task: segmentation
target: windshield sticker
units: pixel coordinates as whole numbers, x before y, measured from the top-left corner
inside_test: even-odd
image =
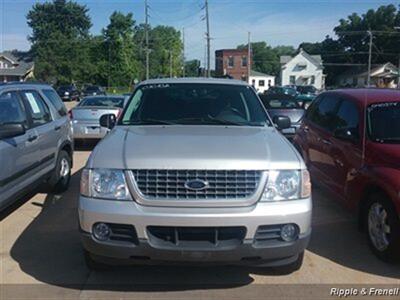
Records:
[[[151,85],[146,85],[142,87],[143,91],[145,89],[152,89],[167,88],[171,86],[168,84],[149,84]]]
[[[33,94],[31,93],[25,93],[26,96],[31,108],[33,113],[35,114],[39,114],[41,112],[39,107],[35,99]]]
[[[368,107],[368,111],[371,111],[377,108],[381,108],[394,107],[398,106],[399,102],[387,102],[385,103],[379,103],[373,104]]]

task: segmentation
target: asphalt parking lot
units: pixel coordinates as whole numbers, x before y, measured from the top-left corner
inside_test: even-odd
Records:
[[[91,272],[85,267],[78,229],[77,207],[80,173],[94,145],[87,145],[75,151],[73,175],[69,190],[61,195],[34,193],[20,200],[13,206],[0,214],[0,226],[1,256],[0,271],[1,295],[7,298],[36,298],[44,295],[48,298],[95,298],[166,299],[212,298],[225,299],[264,299],[261,289],[267,287],[273,288],[272,296],[285,291],[285,284],[304,284],[349,285],[366,284],[377,285],[381,284],[400,285],[400,266],[383,263],[373,256],[368,248],[365,237],[357,229],[355,218],[318,189],[314,190],[313,198],[314,202],[313,232],[302,269],[292,274],[281,274],[275,270],[234,267],[177,266],[137,266],[113,268],[105,272]],[[291,298],[296,298],[294,293]]]

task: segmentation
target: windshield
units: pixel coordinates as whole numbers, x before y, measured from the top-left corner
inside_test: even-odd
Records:
[[[386,103],[382,103],[374,104],[368,107],[368,129],[369,137],[374,141],[382,143],[400,143],[400,102],[390,102]]]
[[[123,97],[111,97],[113,98],[107,97],[97,97],[93,98],[86,98],[78,105],[81,107],[116,107],[121,108],[123,107],[124,99]]]
[[[86,87],[85,90],[85,92],[95,92],[100,91],[100,88],[96,86],[89,86],[91,87]]]
[[[264,101],[264,103],[267,109],[300,109],[301,107],[297,100],[294,98],[285,98],[279,99],[275,98],[270,100]]]
[[[270,125],[267,115],[256,95],[250,87],[237,85],[205,84],[164,84],[160,85],[146,85],[139,88],[131,99],[119,124],[126,125],[130,125],[134,124],[141,125],[167,124],[168,125],[184,124],[199,125],[225,125],[248,126],[261,126]]]
[[[297,89],[300,93],[305,94],[309,94],[309,93],[311,94],[316,93],[316,88],[312,86],[300,86],[298,87],[297,88]]]

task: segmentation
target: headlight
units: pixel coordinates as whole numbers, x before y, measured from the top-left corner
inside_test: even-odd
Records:
[[[269,172],[268,179],[261,201],[272,201],[287,200],[291,200],[310,197],[311,191],[311,185],[309,175],[307,170],[300,170],[302,171],[294,170],[271,170]]]
[[[63,94],[68,95],[69,95],[69,92],[66,92]]]
[[[81,195],[88,197],[104,199],[117,200],[132,200],[126,181],[124,173],[122,170],[110,169],[84,169],[82,173],[81,182]]]

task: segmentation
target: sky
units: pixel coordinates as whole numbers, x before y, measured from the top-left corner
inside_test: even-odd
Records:
[[[399,1],[368,0],[222,0],[209,0],[211,52],[223,48],[235,48],[240,44],[247,44],[248,32],[251,32],[251,41],[265,41],[272,46],[283,45],[291,45],[297,48],[301,42],[315,42],[323,40],[326,35],[333,35],[332,29],[338,24],[339,19],[346,17],[354,12],[362,14],[371,8],[375,9],[382,5],[392,4],[399,5]],[[199,59],[204,63],[205,53],[205,35],[206,25],[204,19],[204,0],[148,0],[151,26],[169,25],[181,30],[185,27],[185,55],[187,59]],[[26,15],[34,3],[45,1],[23,0],[0,0],[0,51],[12,49],[29,50],[29,43],[26,37],[31,33],[26,21]],[[132,12],[137,23],[144,23],[144,0],[75,0],[79,3],[87,6],[93,25],[90,32],[97,35],[108,24],[111,13],[116,10],[126,13]]]

